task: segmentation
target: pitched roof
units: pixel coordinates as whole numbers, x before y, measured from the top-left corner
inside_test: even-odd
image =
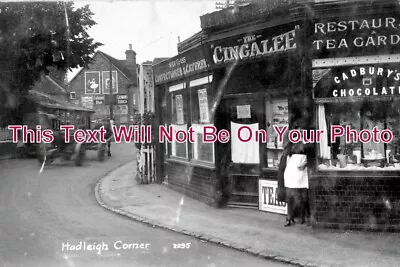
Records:
[[[46,75],[41,77],[41,79],[36,82],[31,90],[35,90],[53,95],[66,94],[67,94],[67,90],[60,84],[48,75]]]
[[[55,98],[55,97],[45,93],[37,91],[38,90],[30,90],[26,96],[25,97],[30,100],[41,106],[50,108],[54,108],[68,110],[77,110],[91,112],[95,112],[91,109],[89,109],[82,106],[77,105]]]
[[[129,70],[126,66],[126,60],[119,60],[99,50],[97,50],[91,59],[95,59],[96,55],[101,55],[123,74],[126,78],[130,80],[133,84],[137,84],[136,75]],[[71,83],[75,78],[79,76],[79,74],[86,68],[81,68],[70,80],[68,83]]]
[[[118,60],[111,56],[99,50],[96,52],[102,55],[113,65],[118,69],[129,79],[134,82],[135,82],[135,76],[126,66],[126,60]]]

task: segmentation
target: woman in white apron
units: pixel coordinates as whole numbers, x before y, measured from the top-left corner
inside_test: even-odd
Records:
[[[304,143],[301,142],[297,143],[293,143],[289,152],[288,151],[287,163],[284,174],[284,182],[286,190],[286,200],[288,207],[288,214],[285,226],[289,226],[296,221],[294,221],[296,208],[298,208],[299,214],[301,218],[301,223],[305,223],[305,218],[307,198],[307,190],[309,186],[308,181],[307,158],[305,152],[305,148]]]

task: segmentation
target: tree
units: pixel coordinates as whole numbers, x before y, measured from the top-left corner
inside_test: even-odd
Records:
[[[17,108],[22,100],[22,96],[27,93],[42,74],[48,74],[50,67],[65,71],[78,67],[85,67],[89,63],[94,52],[102,44],[89,37],[87,30],[96,24],[92,19],[92,13],[88,5],[75,9],[72,2],[6,2],[0,4],[0,114],[4,109],[11,110]]]

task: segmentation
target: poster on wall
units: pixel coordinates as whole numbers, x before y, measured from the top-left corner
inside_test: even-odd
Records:
[[[205,123],[209,123],[209,115],[208,104],[207,89],[199,89],[198,92],[199,108],[200,122]]]
[[[277,181],[275,180],[259,180],[259,210],[269,212],[281,214],[287,214],[287,207],[286,202],[279,202],[277,199]]]
[[[183,100],[182,95],[176,95],[176,106],[177,120],[177,124],[184,124],[183,106]]]
[[[85,94],[100,94],[100,72],[96,71],[93,71],[89,72],[85,72]]]
[[[108,71],[103,71],[102,74],[102,78],[103,78],[102,82],[103,94],[110,94],[110,72]],[[118,93],[117,71],[112,71],[112,93],[114,94]]]
[[[251,118],[251,106],[249,105],[238,105],[237,108],[237,118],[240,119],[244,119]]]
[[[93,97],[91,96],[82,96],[81,102],[83,107],[84,106],[86,108],[93,109],[93,105],[94,105],[93,101]]]

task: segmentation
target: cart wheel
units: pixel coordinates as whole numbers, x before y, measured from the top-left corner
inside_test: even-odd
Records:
[[[46,144],[44,143],[39,143],[41,144],[37,145],[36,151],[37,149],[37,156],[39,163],[39,164],[43,164],[44,160],[45,162],[47,150],[46,149]]]
[[[106,143],[100,143],[98,147],[98,151],[97,155],[98,159],[100,162],[104,161],[106,152]]]
[[[86,152],[86,150],[85,145],[81,144],[76,144],[77,148],[75,149],[79,151],[75,152],[77,153],[76,158],[75,156],[74,162],[76,166],[81,166],[83,165]]]

